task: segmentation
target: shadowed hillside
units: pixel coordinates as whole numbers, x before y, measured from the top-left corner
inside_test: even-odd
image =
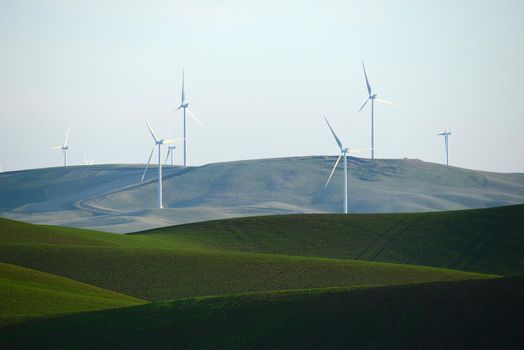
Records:
[[[156,171],[149,170],[145,183],[139,183],[143,167],[139,166],[111,165],[42,169],[4,173],[0,174],[0,215],[29,222],[92,228],[115,232],[129,232],[162,226],[224,218],[272,214],[340,212],[342,207],[342,168],[339,168],[327,190],[323,187],[336,158],[320,156],[254,160],[211,164],[199,167],[182,168],[166,166],[164,174],[164,192],[165,210],[156,210]],[[350,211],[362,213],[427,211],[478,208],[524,203],[524,174],[501,174],[470,170],[413,160],[372,160],[349,157]]]
[[[12,349],[36,346],[43,348],[87,347],[106,348],[277,348],[324,349],[328,348],[375,349],[516,349],[524,347],[524,279],[518,278],[444,282],[403,286],[338,290],[299,291],[285,293],[265,293],[184,300],[87,313],[36,321],[0,329],[0,342]],[[49,336],[58,332],[61,336]]]

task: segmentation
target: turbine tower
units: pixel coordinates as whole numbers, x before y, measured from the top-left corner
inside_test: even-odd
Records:
[[[362,65],[365,77],[368,92],[369,96],[368,97],[357,113],[361,112],[369,101],[371,100],[371,158],[374,159],[375,148],[374,145],[374,103],[376,102],[393,105],[397,105],[395,103],[378,98],[378,95],[373,93],[371,86],[368,79],[364,64],[362,61]]]
[[[343,146],[340,140],[335,133],[326,117],[324,118],[336,142],[340,149],[340,154],[335,164],[325,185],[323,189],[326,189],[335,171],[342,156],[344,156],[344,213],[347,214],[348,212],[348,184],[347,161],[347,153],[353,153],[363,150],[361,149],[349,150],[349,148]]]
[[[165,161],[167,164],[167,160],[169,159],[170,156],[170,165],[174,165],[173,159],[174,149],[176,149],[176,146],[174,145],[169,145],[168,148],[168,150]]]
[[[59,146],[51,147],[51,149],[61,149],[63,153],[64,161],[64,167],[68,166],[67,165],[67,151],[69,150],[68,141],[70,131],[70,127],[68,127],[68,128],[64,142],[62,146]]]
[[[169,145],[179,140],[174,139],[158,139],[152,128],[147,120],[145,115],[143,115],[144,121],[145,121],[150,132],[154,140],[155,144],[150,154],[148,161],[141,179],[141,182],[143,182],[146,173],[153,155],[155,148],[158,147],[158,206],[161,210],[163,208],[162,189],[162,173],[161,150],[161,146],[165,144]]]
[[[199,118],[194,115],[189,108],[189,102],[185,99],[184,78],[184,72],[183,70],[182,84],[181,105],[175,110],[183,109],[183,138],[184,142],[183,159],[183,163],[184,167],[187,166],[187,127],[186,112],[200,124],[203,125]]]
[[[444,136],[445,144],[446,161],[446,165],[449,166],[448,157],[448,136],[451,135],[451,132],[447,131],[447,129],[445,129],[444,133],[440,133],[436,135],[439,136]]]

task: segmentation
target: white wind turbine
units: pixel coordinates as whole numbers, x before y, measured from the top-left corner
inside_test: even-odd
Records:
[[[165,144],[169,145],[179,140],[174,139],[158,139],[152,128],[147,120],[145,115],[143,115],[144,121],[145,121],[150,132],[154,140],[155,144],[151,152],[146,166],[141,179],[142,183],[150,163],[154,151],[157,146],[158,148],[158,206],[161,210],[163,208],[162,191],[162,173],[161,150],[161,146]]]
[[[193,114],[189,108],[189,103],[186,99],[185,97],[184,82],[184,72],[183,70],[182,86],[181,103],[179,107],[174,111],[176,111],[180,109],[183,109],[183,132],[184,148],[183,152],[184,156],[183,158],[184,160],[184,164],[183,162],[184,167],[187,166],[187,129],[186,112],[200,124],[202,125],[203,124],[198,117],[197,117]]]
[[[84,161],[85,165],[93,165],[94,161],[94,157],[93,157],[89,160],[85,155],[84,157]]]
[[[393,105],[397,105],[395,103],[378,98],[378,95],[373,93],[371,86],[368,79],[364,64],[362,61],[362,65],[365,77],[368,92],[369,96],[368,97],[357,113],[361,112],[368,102],[371,100],[371,158],[374,159],[374,153],[375,149],[374,144],[374,101],[378,102]]]
[[[347,161],[347,154],[361,151],[364,149],[355,149],[351,150],[347,147],[343,147],[342,143],[335,133],[326,117],[324,117],[325,120],[334,137],[336,142],[340,149],[340,154],[335,164],[325,185],[323,189],[326,189],[335,171],[342,156],[344,156],[344,213],[347,214],[348,212],[348,184]]]
[[[59,146],[51,147],[51,149],[61,149],[63,153],[64,161],[64,167],[67,166],[67,151],[69,150],[68,141],[70,131],[70,127],[68,127],[68,128],[64,142],[62,146]]]
[[[448,136],[451,135],[451,132],[447,131],[447,129],[445,129],[444,133],[440,133],[436,135],[439,136],[444,136],[445,144],[446,162],[447,167],[449,165],[448,158]]]
[[[174,145],[169,145],[168,147],[168,151],[166,156],[165,163],[167,163],[167,161],[169,158],[170,156],[170,165],[174,165],[173,158],[174,151],[176,148],[176,146]]]

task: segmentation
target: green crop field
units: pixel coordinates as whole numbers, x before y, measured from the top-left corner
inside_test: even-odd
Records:
[[[147,300],[161,300],[196,296],[255,291],[279,290],[286,289],[402,284],[417,282],[490,277],[482,274],[426,267],[350,260],[221,250],[204,246],[197,242],[159,239],[153,235],[120,235],[67,228],[30,225],[3,219],[2,224],[0,251],[0,261],[6,262],[70,278],[82,282]]]
[[[121,307],[145,303],[138,299],[81,283],[62,277],[0,262],[0,296],[1,306],[0,323],[10,323],[20,319],[57,314]]]
[[[294,347],[347,347],[352,344],[360,348],[431,347],[432,343],[464,346],[517,344],[520,340],[515,337],[522,311],[523,279],[519,277],[499,278],[524,274],[524,206],[434,213],[343,215],[296,215],[234,219],[198,223],[122,235],[72,228],[35,225],[0,218],[0,343],[15,347],[109,347],[112,343],[124,347]],[[470,335],[485,332],[477,341]],[[48,337],[60,331],[61,337]],[[406,340],[410,332],[417,334]]]
[[[283,348],[432,349],[516,349],[524,346],[524,279],[520,277],[499,279],[443,282],[397,286],[352,289],[335,289],[283,292],[272,292],[181,300],[57,317],[4,327],[0,332],[0,342],[13,349],[31,347],[38,343],[38,348],[227,348]]]
[[[213,221],[156,229],[137,234],[184,244],[197,244],[207,247],[225,250],[334,258],[431,266],[508,276],[524,274],[524,204],[499,208],[407,214],[397,214],[299,215],[256,217]]]

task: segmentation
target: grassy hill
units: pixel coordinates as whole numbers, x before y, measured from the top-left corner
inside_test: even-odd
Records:
[[[225,218],[261,215],[301,213],[332,213],[342,211],[342,168],[338,170],[326,191],[323,187],[335,160],[334,157],[317,156],[271,159],[264,159],[210,164],[205,166],[185,168],[166,166],[164,170],[164,210],[156,210],[156,171],[150,171],[143,184],[139,182],[143,169],[142,165],[108,165],[63,167],[0,173],[0,216],[35,223],[81,227],[114,232],[132,232],[155,227]],[[349,157],[350,211],[361,213],[429,211],[488,207],[524,203],[524,174],[503,174],[470,170],[407,159],[373,160]]]
[[[202,245],[197,241],[168,240],[150,235],[119,235],[78,229],[32,225],[0,218],[0,261],[58,275],[146,300],[160,300],[195,296],[257,291],[310,288],[404,284],[416,282],[481,278],[490,277],[480,274],[435,268],[317,257],[270,254],[225,250]]]
[[[0,218],[0,344],[8,348],[116,348],[247,348],[358,348],[362,349],[449,348],[522,348],[524,344],[524,276],[496,278],[500,275],[524,275],[524,205],[450,212],[352,215],[292,215],[235,219],[198,223],[123,235],[74,228],[36,225]]]
[[[344,215],[298,215],[243,218],[196,223],[151,230],[132,235],[153,238],[180,245],[192,244],[220,250],[279,254],[371,261],[430,266],[502,275],[506,276],[524,274],[524,204],[497,208],[443,212],[392,214]]]
[[[0,318],[0,325],[24,319],[51,315],[122,307],[140,304],[145,302],[122,294],[77,282],[66,278],[9,264],[0,263],[0,303],[1,307]]]
[[[38,346],[38,348],[270,348],[312,348],[393,349],[518,349],[524,347],[524,277],[499,279],[460,281],[370,288],[261,293],[181,300],[59,317],[0,328],[0,343],[12,349]]]

